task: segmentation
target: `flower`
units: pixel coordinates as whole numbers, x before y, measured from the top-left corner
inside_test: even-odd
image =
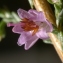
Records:
[[[54,31],[53,30],[52,24],[48,22],[43,13],[44,12],[39,12],[35,10],[31,9],[28,11],[28,12],[22,9],[18,9],[17,12],[19,16],[21,19],[21,21],[17,23],[8,23],[8,26],[14,26],[12,30],[15,34],[16,33],[20,34],[20,38],[19,36],[17,44],[20,46],[25,45],[24,47],[26,51],[27,50],[34,45],[39,38],[44,40],[49,38],[47,33],[50,32]]]

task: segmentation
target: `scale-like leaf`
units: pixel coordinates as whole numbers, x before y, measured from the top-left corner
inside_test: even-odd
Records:
[[[52,0],[46,0],[50,3],[53,4]]]
[[[33,9],[33,0],[28,0],[29,3],[32,9]]]
[[[59,29],[59,30],[63,32],[63,9],[62,9],[57,18],[56,22]]]

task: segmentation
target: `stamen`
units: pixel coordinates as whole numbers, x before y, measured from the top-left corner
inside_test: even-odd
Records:
[[[25,18],[23,19],[22,19],[21,23],[23,23],[25,24],[21,27],[25,30],[23,31],[33,31],[32,35],[33,35],[38,31],[39,27],[39,26],[35,24],[35,22],[28,20],[30,19]]]

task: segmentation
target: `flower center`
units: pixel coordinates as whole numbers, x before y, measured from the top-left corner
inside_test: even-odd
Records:
[[[32,35],[33,35],[38,31],[39,27],[39,26],[35,24],[35,22],[28,20],[30,19],[25,18],[23,19],[22,19],[21,23],[25,24],[21,27],[25,30],[23,31],[33,31]]]

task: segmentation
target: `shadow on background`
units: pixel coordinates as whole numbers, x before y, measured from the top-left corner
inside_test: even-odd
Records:
[[[0,44],[0,63],[61,63],[61,62],[53,46],[49,44],[45,44],[42,42],[43,41],[39,39],[35,45],[33,47],[26,51],[24,50],[24,46],[20,47],[17,45],[17,40],[19,36],[18,34],[12,33],[11,28],[12,30],[11,26],[10,28],[6,28],[6,38],[2,40],[2,42]],[[3,0],[1,2],[0,0],[0,5],[1,9],[3,6],[7,6],[10,11],[15,11],[16,12],[18,8],[23,8],[21,9],[29,10],[30,8],[29,4],[28,4],[27,0],[12,0],[8,1],[10,0],[4,0],[6,1]]]

